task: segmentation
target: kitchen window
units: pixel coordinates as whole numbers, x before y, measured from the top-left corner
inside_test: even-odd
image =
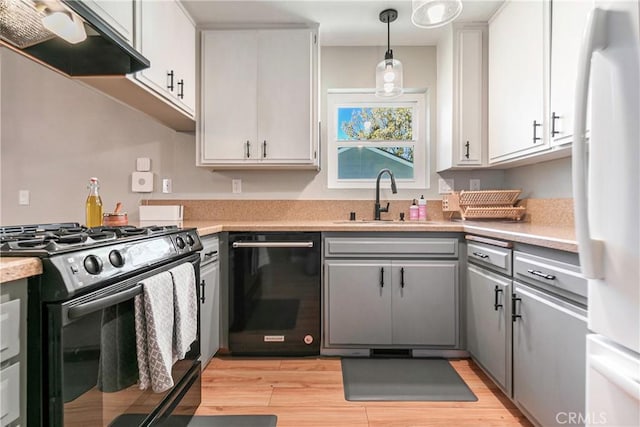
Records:
[[[383,167],[392,170],[400,188],[427,188],[427,129],[426,92],[419,92],[406,93],[392,100],[385,100],[378,98],[371,92],[360,92],[331,90],[328,95],[328,188],[374,188],[377,174]]]

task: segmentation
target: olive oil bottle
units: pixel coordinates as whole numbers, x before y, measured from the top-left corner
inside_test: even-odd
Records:
[[[91,177],[89,185],[89,194],[86,201],[86,221],[85,225],[88,227],[94,227],[101,226],[103,214],[102,202],[98,192],[99,188],[99,183],[97,177]]]

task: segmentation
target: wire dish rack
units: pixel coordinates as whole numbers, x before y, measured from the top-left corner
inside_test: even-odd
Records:
[[[500,190],[468,191],[455,192],[443,196],[443,212],[449,213],[449,219],[458,211],[462,219],[503,219],[522,220],[527,208],[515,205],[521,190]]]

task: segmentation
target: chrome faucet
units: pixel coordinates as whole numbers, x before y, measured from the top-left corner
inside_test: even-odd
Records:
[[[393,194],[397,193],[397,189],[395,179],[393,174],[390,169],[385,168],[380,170],[377,176],[376,183],[376,197],[374,211],[374,220],[381,220],[380,216],[381,212],[388,212],[389,208],[389,201],[384,208],[380,206],[380,181],[381,177],[384,173],[388,173],[390,177],[391,181],[391,189]]]

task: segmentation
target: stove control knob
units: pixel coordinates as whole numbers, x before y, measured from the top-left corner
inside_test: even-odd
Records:
[[[120,251],[116,250],[112,250],[109,254],[109,260],[110,262],[114,267],[118,268],[122,267],[125,263],[124,257],[123,256]]]
[[[186,237],[186,240],[189,246],[190,246],[194,245],[195,241],[192,236],[188,234]]]
[[[176,244],[179,249],[184,249],[186,245],[184,239],[181,237],[177,237],[176,240]]]
[[[93,275],[99,274],[102,270],[103,265],[101,259],[94,255],[88,255],[84,260],[84,264],[85,270],[89,273]]]

